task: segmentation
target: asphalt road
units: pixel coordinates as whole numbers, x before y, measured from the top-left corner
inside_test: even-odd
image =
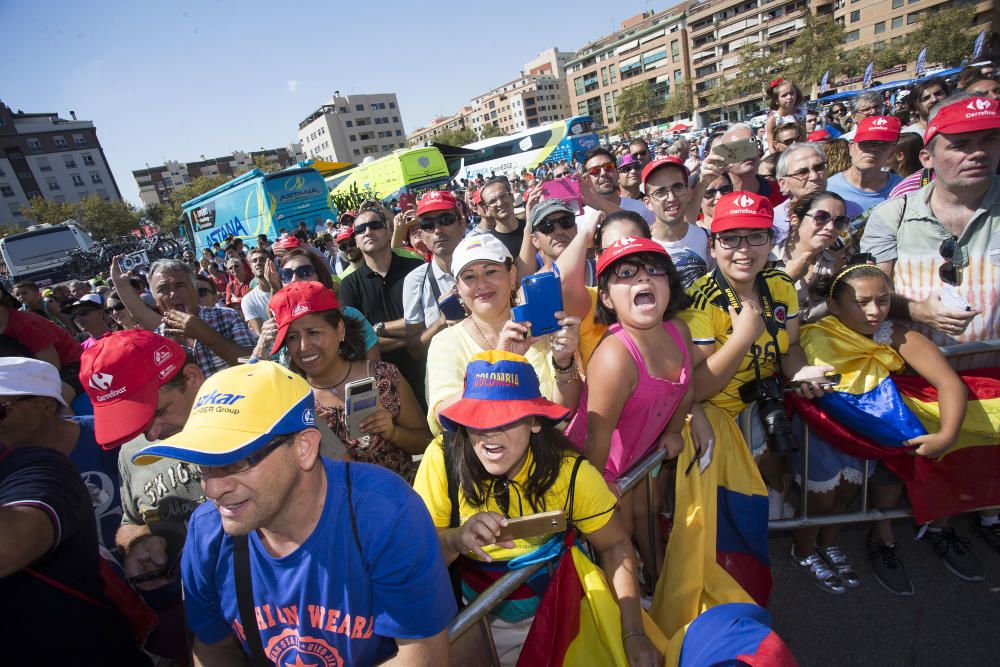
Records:
[[[913,541],[915,533],[911,520],[895,521],[895,532],[900,548],[899,554],[915,587],[915,596],[903,599],[888,592],[872,576],[863,545],[869,528],[863,525],[843,529],[838,543],[861,574],[861,585],[841,595],[831,595],[821,590],[789,560],[790,534],[776,533],[770,540],[774,584],[770,605],[777,630],[803,666],[931,666],[1000,665],[1000,555],[970,533],[971,516],[955,521],[958,534],[972,539],[971,547],[984,564],[986,582],[968,583],[950,574],[927,543]]]

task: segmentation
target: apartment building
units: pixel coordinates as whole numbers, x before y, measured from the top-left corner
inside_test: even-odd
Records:
[[[613,128],[618,120],[615,101],[623,89],[638,84],[648,85],[659,99],[666,100],[676,90],[682,80],[690,77],[687,39],[685,25],[686,2],[658,12],[645,12],[623,22],[617,31],[599,38],[578,50],[576,57],[566,63],[566,77],[571,115],[590,115],[599,123]]]
[[[299,123],[298,135],[306,157],[331,161],[360,163],[367,156],[380,157],[406,145],[406,138],[396,93],[363,94],[343,96],[336,90],[333,97]]]
[[[419,128],[407,135],[407,144],[411,146],[433,141],[440,133],[455,131],[471,127],[471,117],[475,110],[473,106],[465,106],[455,114],[445,117],[438,117],[425,127]]]
[[[305,159],[301,144],[293,143],[287,146],[268,150],[263,149],[249,152],[237,151],[230,155],[206,159],[204,155],[198,160],[189,162],[168,161],[161,165],[131,171],[138,185],[140,197],[144,205],[167,203],[173,191],[198,177],[223,175],[232,177],[254,168],[262,160],[279,168],[287,168]]]
[[[75,202],[94,195],[110,201],[118,201],[122,199],[97,135],[94,122],[77,119],[75,112],[70,111],[70,119],[61,118],[57,113],[26,113],[20,110],[14,111],[0,101],[0,225],[25,225],[31,222],[20,213],[31,198],[40,197],[59,202]]]
[[[523,75],[473,99],[473,105],[476,111],[472,116],[472,126],[477,135],[481,134],[485,126],[490,125],[499,128],[501,134],[510,134],[566,117],[570,111],[563,101],[563,83],[561,79],[548,75]]]

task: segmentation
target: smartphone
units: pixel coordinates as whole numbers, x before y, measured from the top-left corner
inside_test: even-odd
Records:
[[[747,139],[724,143],[718,142],[712,147],[711,153],[722,157],[724,161],[722,165],[730,165],[759,157],[759,153],[756,139],[753,136]]]
[[[130,578],[128,581],[133,584],[143,583],[157,579],[164,578],[170,578],[173,574],[180,561],[181,555],[179,550],[173,559],[166,567],[156,570],[140,574]]]
[[[414,195],[407,193],[401,193],[399,197],[398,205],[400,210],[405,211],[416,208],[416,198]]]
[[[349,437],[353,439],[360,439],[366,433],[360,429],[360,424],[377,409],[378,391],[375,378],[369,377],[349,383],[345,387],[345,417],[349,432]]]
[[[525,277],[522,281],[522,287],[525,303],[513,308],[513,320],[517,322],[531,322],[531,335],[536,337],[555,332],[561,328],[554,314],[563,310],[562,292],[560,279],[552,272],[542,272]]]
[[[442,297],[438,302],[439,309],[448,321],[456,321],[466,319],[466,314],[456,293],[453,292]]]
[[[965,299],[960,296],[952,285],[944,284],[941,289],[940,294],[940,299],[943,305],[949,309],[967,312],[972,310],[971,306]]]
[[[530,538],[564,531],[566,527],[566,518],[564,510],[555,510],[549,512],[527,515],[518,518],[508,519],[508,525],[501,529],[496,541],[499,542]]]
[[[827,388],[832,387],[840,383],[842,376],[840,373],[831,375],[794,381],[787,381],[784,386],[784,391],[789,392],[796,391],[801,385],[809,383],[815,383]]]
[[[568,176],[547,181],[542,184],[542,191],[545,199],[561,199],[571,208],[575,208],[578,215],[583,213],[583,202],[578,181],[572,177]]]

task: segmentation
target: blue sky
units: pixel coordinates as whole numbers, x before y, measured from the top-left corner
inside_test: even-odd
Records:
[[[645,0],[512,3],[480,2],[272,2],[203,0],[199,2],[85,2],[0,0],[0,24],[7,28],[0,44],[0,97],[10,108],[33,112],[57,112],[68,119],[70,108],[82,119],[93,120],[123,197],[138,205],[138,190],[130,171],[172,159],[187,161],[245,150],[282,146],[297,140],[297,124],[338,90],[343,93],[396,92],[407,132],[425,124],[437,114],[451,114],[476,95],[515,77],[522,66],[550,46],[571,51],[617,27],[622,20],[648,9],[660,10],[677,3],[651,4]]]

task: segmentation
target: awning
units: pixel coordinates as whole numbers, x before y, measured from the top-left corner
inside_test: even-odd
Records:
[[[674,133],[684,132],[690,130],[692,126],[682,123],[678,123],[669,128],[669,132]]]

